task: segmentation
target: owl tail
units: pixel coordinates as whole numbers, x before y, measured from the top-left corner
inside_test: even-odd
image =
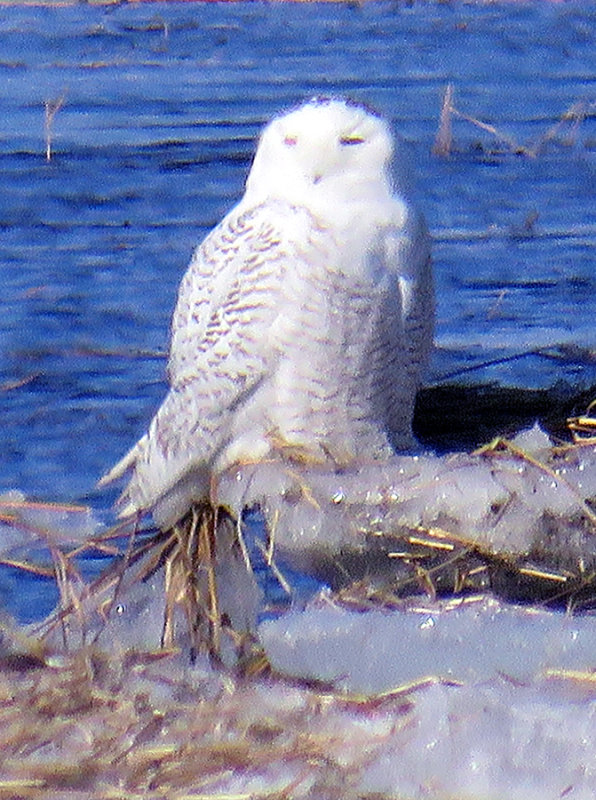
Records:
[[[97,484],[97,488],[102,488],[120,478],[130,469],[134,466],[143,448],[145,436],[140,441],[135,444],[122,459],[115,464],[106,474],[101,477]]]

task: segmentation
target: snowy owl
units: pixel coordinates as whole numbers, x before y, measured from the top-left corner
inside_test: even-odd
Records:
[[[411,201],[387,122],[361,106],[345,100],[316,98],[271,121],[262,132],[243,198],[199,246],[182,281],[172,322],[168,372],[170,389],[144,436],[99,483],[105,484],[131,471],[130,481],[122,496],[122,516],[152,510],[155,518],[173,523],[195,502],[209,499],[212,479],[233,464],[277,457],[344,466],[356,461],[383,458],[413,445],[411,423],[416,390],[431,347],[434,315],[429,239],[424,220]]]

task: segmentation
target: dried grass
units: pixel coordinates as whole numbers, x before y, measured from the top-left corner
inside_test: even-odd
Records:
[[[579,416],[569,418],[567,422],[572,434],[574,441],[579,444],[592,444],[596,443],[596,399],[588,407],[585,413]]]
[[[209,678],[207,691],[195,688],[178,675],[174,680],[167,661],[155,662],[149,654],[130,654],[120,662],[88,649],[66,658],[60,666],[40,665],[28,669],[0,671],[0,723],[2,750],[0,798],[48,799],[55,797],[92,800],[150,798],[209,798],[216,800],[305,797],[323,800],[356,797],[350,790],[351,765],[337,751],[338,742],[332,733],[316,730],[322,704],[347,703],[349,698],[304,689],[299,695],[290,689],[291,703],[276,702],[275,711],[263,699],[264,686],[248,685],[229,676]],[[394,698],[388,695],[382,702],[403,714],[405,689]]]

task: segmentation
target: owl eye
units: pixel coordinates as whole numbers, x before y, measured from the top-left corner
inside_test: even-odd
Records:
[[[340,145],[345,146],[352,146],[361,144],[365,142],[365,139],[362,137],[354,135],[346,135],[348,136],[343,136],[339,138]]]
[[[293,147],[296,146],[297,142],[297,137],[288,135],[283,140],[285,145],[289,147]]]

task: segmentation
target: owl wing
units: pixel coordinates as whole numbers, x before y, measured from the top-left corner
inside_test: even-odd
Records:
[[[382,247],[386,269],[396,277],[396,294],[392,311],[384,314],[383,334],[386,338],[384,346],[388,361],[384,369],[391,377],[387,384],[387,395],[383,403],[388,410],[388,428],[394,432],[393,443],[397,449],[406,449],[414,444],[411,427],[416,392],[419,387],[423,371],[427,365],[433,343],[435,304],[430,247],[430,239],[424,218],[412,205],[398,201],[399,212],[396,216],[396,224],[389,226],[384,233]],[[392,357],[396,350],[400,350],[401,357]]]
[[[419,376],[420,370],[426,365],[432,346],[434,329],[435,303],[430,244],[430,238],[424,217],[413,206],[408,206],[406,218],[403,228],[389,232],[386,243],[387,256],[397,265],[402,307],[403,326],[407,349],[412,357],[412,366]]]
[[[279,294],[290,259],[288,255],[286,226],[293,223],[289,210],[265,203],[251,210],[243,211],[241,205],[232,211],[208,236],[197,250],[181,284],[172,323],[171,348],[168,369],[171,388],[150,425],[149,431],[101,481],[101,486],[132,470],[131,479],[121,499],[124,516],[150,508],[191,469],[208,484],[211,465],[221,449],[227,444],[234,410],[252,394],[274,369],[278,354],[275,344],[268,333],[280,311]]]

